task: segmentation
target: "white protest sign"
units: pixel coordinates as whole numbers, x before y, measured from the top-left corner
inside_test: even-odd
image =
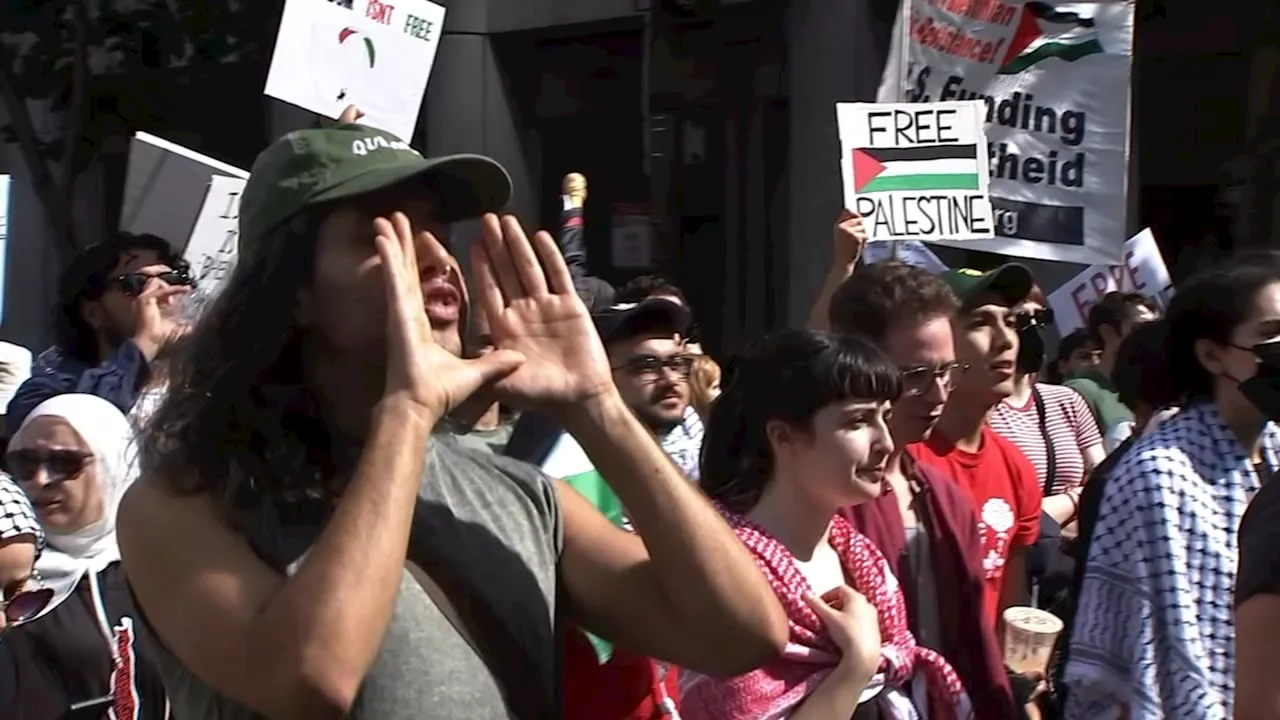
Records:
[[[198,306],[192,315],[198,314],[198,309],[214,296],[234,269],[237,255],[238,223],[240,200],[247,181],[239,178],[216,176],[211,179],[197,220],[184,254],[197,282],[195,296],[184,301]]]
[[[366,115],[360,122],[391,132],[407,142],[412,140],[425,90],[443,30],[445,8],[427,0],[399,0],[393,4],[376,0],[286,0],[264,94],[331,118],[337,118],[348,105],[357,105]]]
[[[986,134],[990,144],[991,201],[995,213],[996,239],[965,242],[956,246],[1020,257],[1094,265],[1119,263],[1126,228],[1131,71],[1135,2],[1074,2],[1058,0],[904,0],[878,97],[879,101],[929,103],[977,99],[983,102]]]
[[[893,260],[923,269],[933,274],[940,274],[949,269],[925,243],[916,241],[902,241],[897,244],[895,259],[895,249],[892,243],[878,243],[868,244],[865,248],[862,255],[862,261],[867,264],[874,264]]]
[[[1150,229],[1146,229],[1126,242],[1123,251],[1123,264],[1094,266],[1079,274],[1050,295],[1048,301],[1054,312],[1057,329],[1064,335],[1086,325],[1089,309],[1106,294],[1115,291],[1140,293],[1154,299],[1163,310],[1173,292],[1172,282],[1155,238]]]
[[[992,238],[994,230],[991,206],[987,195],[989,170],[986,141],[982,131],[984,108],[978,101],[944,103],[903,104],[838,103],[836,109],[841,145],[841,165],[846,207],[862,215],[870,240],[923,240]]]
[[[131,141],[120,226],[125,232],[153,234],[167,240],[177,249],[183,248],[195,224],[212,177],[218,175],[247,179],[248,172],[149,134],[138,132]]]

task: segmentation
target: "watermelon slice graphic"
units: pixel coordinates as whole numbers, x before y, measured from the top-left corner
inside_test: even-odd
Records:
[[[353,37],[359,35],[364,45],[369,66],[372,70],[376,63],[376,54],[375,47],[371,39],[366,36],[357,29],[348,27],[340,31],[338,38],[338,43],[343,44]]]

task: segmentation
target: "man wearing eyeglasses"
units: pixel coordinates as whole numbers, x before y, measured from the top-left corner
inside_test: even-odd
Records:
[[[924,270],[897,262],[869,265],[846,277],[830,295],[830,306],[821,310],[835,332],[863,335],[877,344],[902,369],[904,393],[894,404],[890,427],[896,449],[887,462],[884,493],[877,500],[845,510],[846,517],[888,557],[907,599],[910,628],[920,643],[941,653],[959,673],[972,701],[976,717],[996,720],[1017,717],[996,634],[984,606],[985,575],[978,515],[967,493],[949,474],[917,461],[906,451],[932,435],[962,368],[957,362],[951,322],[960,304],[948,285]]]
[[[6,434],[12,435],[29,412],[46,399],[66,392],[99,395],[128,415],[153,377],[154,361],[181,331],[175,316],[179,297],[190,290],[192,283],[186,262],[165,240],[156,236],[120,233],[105,242],[80,251],[59,280],[55,344],[36,359],[31,377],[15,393],[5,417]]]

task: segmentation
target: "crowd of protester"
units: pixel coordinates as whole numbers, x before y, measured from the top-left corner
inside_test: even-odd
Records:
[[[0,717],[22,719],[440,718],[765,720],[1098,718],[1207,720],[1280,718],[1270,653],[1280,624],[1280,453],[1280,253],[1233,257],[1180,283],[1167,309],[1136,293],[1109,293],[1050,354],[1055,318],[1033,273],[1021,264],[933,273],[894,261],[862,265],[862,220],[846,210],[834,224],[832,266],[808,325],[759,338],[723,369],[700,345],[694,307],[670,280],[646,275],[617,288],[592,275],[583,232],[586,178],[566,176],[559,232],[529,234],[501,210],[513,191],[505,169],[481,156],[426,159],[384,132],[350,122],[294,133],[267,148],[254,165],[242,201],[237,269],[192,326],[178,310],[196,280],[166,238],[121,234],[80,252],[59,280],[54,346],[38,354],[0,343],[0,389],[6,441],[0,488]],[[1066,624],[1044,671],[1013,671],[1005,655],[1005,610],[1038,606]],[[479,218],[466,279],[452,251],[450,223]]]

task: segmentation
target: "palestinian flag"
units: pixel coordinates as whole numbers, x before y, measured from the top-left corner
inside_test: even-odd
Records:
[[[1095,21],[1078,13],[1058,10],[1045,2],[1028,2],[1023,7],[1018,27],[1011,39],[999,73],[1007,75],[1020,73],[1046,59],[1057,58],[1067,62],[1073,62],[1087,56],[1105,52],[1099,40]]]
[[[853,175],[855,192],[859,194],[890,191],[978,190],[980,179],[976,145],[950,145],[930,145],[896,148],[863,148],[853,150]]]
[[[541,469],[548,477],[561,479],[580,493],[603,515],[617,526],[624,527],[626,522],[621,501],[605,481],[583,449],[569,434],[562,432],[541,464]],[[609,642],[592,634],[586,634],[596,652],[598,663],[603,664],[612,657],[613,649]]]

